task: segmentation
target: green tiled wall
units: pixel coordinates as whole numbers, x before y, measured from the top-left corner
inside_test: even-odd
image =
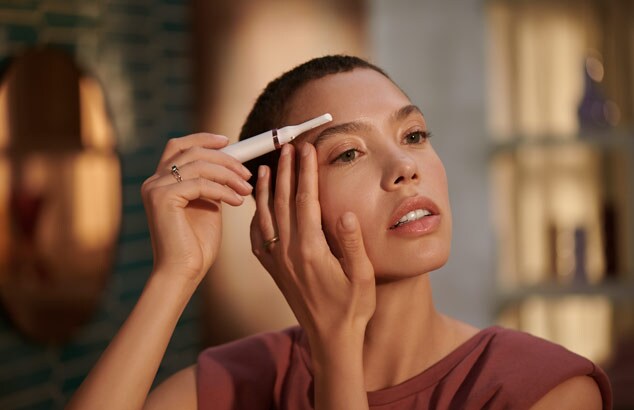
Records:
[[[46,44],[60,47],[74,54],[78,62],[102,82],[113,115],[122,167],[123,201],[122,208],[123,216],[116,263],[100,307],[93,318],[73,340],[61,347],[41,346],[22,339],[4,318],[0,318],[0,409],[61,409],[96,360],[136,302],[151,268],[152,258],[147,226],[139,191],[141,182],[152,173],[167,138],[190,133],[191,98],[188,6],[185,0],[0,0],[0,62],[31,45]],[[157,382],[183,367],[193,363],[199,350],[198,310],[195,297],[183,314],[159,371]]]

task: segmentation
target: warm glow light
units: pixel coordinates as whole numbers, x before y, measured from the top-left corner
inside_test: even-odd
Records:
[[[598,58],[591,56],[586,59],[586,68],[589,75],[594,81],[598,82],[602,82],[604,75],[604,69],[603,64]]]
[[[544,83],[539,81],[539,67],[544,56],[540,54],[542,47],[548,47],[540,41],[538,34],[545,27],[533,16],[528,15],[517,22],[517,46],[516,50],[517,68],[517,113],[517,134],[532,136],[543,133],[543,120],[540,116],[540,91],[543,91]]]
[[[83,146],[90,148],[112,150],[115,144],[112,128],[101,87],[97,80],[93,78],[84,76],[80,80],[79,86],[81,107],[81,137]]]
[[[227,53],[221,60],[215,62],[222,81],[216,84],[219,103],[214,115],[208,117],[208,129],[227,134],[231,138],[236,138],[242,123],[255,98],[269,81],[288,69],[315,56],[338,53],[362,54],[358,35],[355,29],[328,6],[317,2],[283,0],[276,2],[252,2],[240,12],[241,17],[234,29],[234,34],[225,40]]]
[[[114,241],[119,224],[120,205],[121,201],[120,194],[120,170],[116,156],[107,154],[84,152],[76,157],[73,169],[72,191],[73,201],[71,227],[74,236],[73,240],[78,248],[88,250],[106,248]]]
[[[489,124],[497,139],[508,139],[515,135],[519,135],[537,138],[547,136],[559,138],[571,138],[578,130],[577,108],[584,90],[583,63],[586,53],[583,21],[573,14],[537,3],[513,4],[506,2],[492,2],[489,15],[490,29],[490,65],[489,90],[491,105],[489,112]]]
[[[596,363],[603,363],[609,358],[613,326],[613,308],[608,298],[603,296],[584,296],[578,295],[552,300],[535,297],[527,300],[522,306],[520,315],[521,329],[535,335],[565,346],[572,351],[590,359]]]
[[[541,119],[535,117],[535,121],[544,122],[544,133],[563,137],[572,138],[579,129],[577,109],[583,93],[584,86],[582,61],[585,51],[583,44],[583,33],[579,23],[564,12],[560,12],[547,19],[546,33],[548,41],[542,41],[542,47],[547,48],[545,57],[549,60],[548,64],[544,64],[539,60],[532,63],[536,65],[540,65],[542,70],[540,81],[545,89],[542,97],[539,102],[541,109],[539,113]]]
[[[518,264],[522,277],[523,283],[530,284],[535,284],[544,280],[549,273],[548,258],[547,252],[548,246],[544,238],[544,228],[547,224],[548,216],[546,212],[544,200],[544,180],[543,175],[539,170],[544,169],[545,160],[541,152],[535,148],[518,151],[517,156],[519,166],[518,173],[521,179],[517,183],[517,197],[516,201],[517,213],[518,238],[517,245]]]
[[[512,44],[511,32],[513,27],[511,10],[499,2],[489,2],[487,41],[487,52],[490,63],[487,69],[487,85],[489,97],[489,109],[487,110],[488,122],[493,138],[500,141],[510,139],[514,133],[514,99],[512,88],[515,76],[510,63],[513,59],[513,52],[515,48]]]
[[[498,276],[499,282],[503,288],[511,288],[521,283],[517,265],[517,240],[518,236],[515,221],[515,191],[517,187],[516,180],[517,176],[514,156],[507,154],[499,154],[492,159],[491,178],[493,182],[491,192],[492,198],[491,203],[493,207],[491,215],[498,233]]]
[[[548,151],[550,174],[544,180],[552,227],[562,234],[562,248],[558,249],[555,244],[550,245],[559,253],[558,261],[568,260],[571,266],[563,267],[557,273],[564,273],[564,281],[572,279],[570,270],[575,268],[574,256],[575,248],[584,255],[585,273],[585,281],[596,283],[603,277],[604,267],[604,259],[601,242],[602,228],[601,223],[602,187],[601,182],[600,155],[590,147],[579,144]],[[581,230],[585,238],[585,245],[575,242],[574,234],[575,230]],[[568,258],[561,253],[569,252]]]
[[[11,178],[11,171],[10,162],[7,157],[0,154],[0,286],[6,278],[8,274],[8,268],[10,252],[9,246],[11,242],[10,198]]]
[[[8,86],[6,82],[0,85],[0,150],[5,150],[8,148],[10,131],[8,99]]]
[[[214,96],[213,107],[208,107],[211,114],[204,117],[203,130],[224,134],[235,140],[239,134],[240,127],[257,96],[269,81],[294,66],[316,56],[343,53],[364,56],[363,45],[359,27],[353,24],[338,12],[338,8],[327,2],[292,0],[283,0],[275,2],[246,2],[236,14],[240,16],[228,34],[222,36],[223,54],[212,62],[217,78],[208,92]],[[255,208],[254,201],[248,200],[241,207],[223,207],[223,223],[233,228],[224,230],[220,255],[213,268],[214,272],[209,282],[215,303],[221,304],[238,327],[254,332],[295,322],[294,318],[277,287],[251,252],[245,252],[244,238],[249,238],[249,224]],[[248,280],[234,272],[249,273]],[[219,316],[215,310],[212,315]]]
[[[507,205],[516,208],[516,218],[517,231],[509,234],[517,234],[518,266],[523,283],[534,284],[549,280],[569,282],[576,270],[585,282],[596,283],[603,278],[605,267],[602,243],[601,209],[602,209],[601,156],[591,147],[581,144],[572,144],[559,147],[526,147],[517,150],[516,157],[517,163],[516,180],[507,183],[508,190],[503,193],[510,196]]]

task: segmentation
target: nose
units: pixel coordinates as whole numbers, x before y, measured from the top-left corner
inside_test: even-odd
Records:
[[[385,157],[386,161],[381,183],[383,189],[387,191],[393,191],[412,184],[413,183],[418,183],[419,179],[419,168],[416,160],[411,156],[399,150],[398,152],[387,153]]]

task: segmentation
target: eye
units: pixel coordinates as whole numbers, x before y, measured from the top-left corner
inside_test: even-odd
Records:
[[[420,144],[424,142],[431,137],[431,133],[428,131],[415,131],[408,134],[404,137],[404,143],[407,144]]]
[[[348,149],[336,157],[333,162],[336,163],[348,163],[354,161],[357,157],[359,152],[355,149]]]

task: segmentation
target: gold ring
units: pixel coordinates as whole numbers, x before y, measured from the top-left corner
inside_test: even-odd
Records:
[[[271,248],[271,245],[279,241],[279,237],[278,236],[274,236],[274,237],[264,242],[263,246],[267,252],[270,252]]]
[[[179,183],[183,181],[179,171],[179,168],[174,164],[171,169],[171,173],[174,177]]]

